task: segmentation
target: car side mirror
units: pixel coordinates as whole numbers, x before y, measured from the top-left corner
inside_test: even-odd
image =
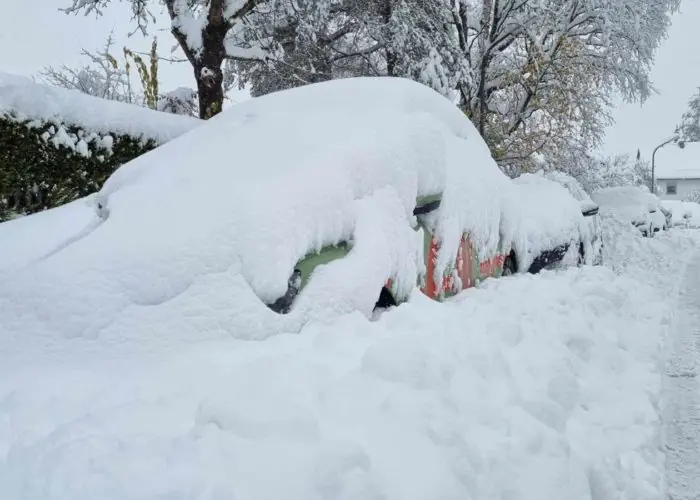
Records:
[[[596,215],[599,213],[599,208],[600,207],[597,206],[588,208],[582,210],[582,214],[584,217],[588,217]]]

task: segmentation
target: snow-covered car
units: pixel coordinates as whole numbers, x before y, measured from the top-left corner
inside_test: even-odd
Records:
[[[317,84],[271,94],[238,104],[185,134],[120,167],[93,198],[94,220],[70,231],[71,237],[47,250],[4,282],[13,282],[12,296],[36,305],[36,315],[50,316],[63,335],[94,335],[113,321],[130,321],[131,315],[155,314],[176,308],[183,295],[202,294],[201,307],[209,312],[187,312],[187,321],[207,331],[219,307],[225,319],[217,322],[235,337],[259,338],[277,331],[295,331],[311,318],[357,311],[371,317],[376,306],[404,302],[418,286],[430,297],[441,299],[490,277],[576,263],[590,256],[590,230],[578,203],[564,187],[545,179],[512,181],[498,167],[475,127],[452,102],[425,86],[399,78],[353,78]],[[55,284],[38,289],[29,284],[38,281]],[[30,224],[31,216],[17,223]]]
[[[671,213],[672,223],[670,224],[674,227],[688,227],[692,216],[692,210],[687,206],[685,202],[678,200],[662,200],[662,205],[667,211]]]
[[[700,227],[700,204],[695,202],[675,200],[663,200],[662,203],[665,209],[672,211],[673,223],[674,226],[689,228],[696,228]]]
[[[602,214],[611,214],[629,222],[641,231],[642,236],[653,237],[655,233],[661,231],[667,222],[664,214],[660,209],[661,204],[659,198],[643,188],[636,186],[622,186],[601,189],[592,194],[592,198],[599,206]]]
[[[593,264],[598,265],[602,263],[603,257],[603,233],[598,204],[594,202],[590,196],[575,178],[563,172],[554,170],[546,171],[541,170],[537,173],[567,188],[570,193],[581,205],[581,209],[590,227],[591,241],[593,260]]]

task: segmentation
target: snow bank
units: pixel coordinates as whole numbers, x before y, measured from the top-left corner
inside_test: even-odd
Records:
[[[258,343],[230,341],[204,342],[173,351],[110,359],[110,345],[87,360],[68,354],[63,364],[36,359],[13,371],[0,368],[0,498],[49,500],[187,498],[242,498],[248,500],[382,499],[391,500],[518,498],[523,499],[656,499],[663,496],[663,456],[659,435],[659,348],[679,267],[695,245],[682,231],[652,240],[640,238],[630,225],[619,221],[620,243],[606,239],[606,261],[624,266],[616,269],[586,267],[486,282],[441,305],[420,295],[372,323],[355,312],[327,325],[308,325],[300,335],[280,335]]]
[[[192,129],[201,123],[199,119],[154,111],[140,106],[102,99],[75,91],[38,84],[27,78],[0,72],[0,115],[10,116],[18,120],[36,121],[37,125],[49,122],[55,125],[52,134],[48,132],[44,140],[72,148],[79,154],[87,155],[87,142],[94,140],[107,150],[113,135],[127,135],[136,139],[152,140],[157,144],[162,144]],[[81,128],[85,133],[84,137],[75,136],[66,129],[71,126]]]
[[[98,343],[141,343],[161,335],[185,341],[226,336],[261,338],[283,331],[296,331],[310,319],[347,312],[349,306],[369,316],[383,282],[391,277],[397,298],[407,297],[422,269],[422,235],[411,229],[416,196],[444,192],[436,235],[442,243],[442,271],[452,260],[463,232],[470,233],[483,259],[495,254],[500,240],[513,243],[524,261],[534,256],[529,246],[542,243],[524,234],[538,225],[530,217],[545,215],[543,209],[534,214],[528,189],[519,196],[510,180],[498,169],[473,125],[451,102],[426,87],[407,80],[366,78],[335,81],[273,94],[240,104],[178,138],[118,168],[94,199],[101,208],[103,222],[70,244],[0,283],[0,314],[12,319],[0,327],[16,337],[28,320],[17,315],[17,304],[31,305],[36,338],[89,338]],[[346,262],[331,262],[304,290],[291,314],[282,317],[268,310],[259,300],[271,302],[284,294],[294,265],[307,253],[341,241],[352,241],[353,248]],[[147,335],[132,325],[149,325]],[[189,325],[172,333],[172,324]],[[1,283],[14,282],[11,293]],[[551,230],[560,235],[560,225]]]

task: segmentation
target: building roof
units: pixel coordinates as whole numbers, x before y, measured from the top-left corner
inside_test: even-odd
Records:
[[[700,179],[700,143],[687,143],[683,150],[675,144],[671,143],[659,150],[656,155],[656,160],[655,175],[657,179]]]

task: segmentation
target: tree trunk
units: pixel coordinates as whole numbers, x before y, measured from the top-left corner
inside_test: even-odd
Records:
[[[226,54],[224,44],[227,28],[224,22],[214,24],[210,22],[202,32],[202,49],[194,67],[195,77],[197,84],[199,99],[199,113],[201,119],[209,119],[222,111],[224,97],[223,84],[223,72],[222,68]]]
[[[395,76],[396,66],[398,59],[392,48],[393,40],[389,39],[389,32],[387,32],[387,48],[385,48],[387,76]],[[382,21],[388,29],[389,28],[393,13],[392,0],[384,0],[380,5],[379,11]]]
[[[221,112],[224,98],[223,83],[223,73],[220,67],[201,66],[199,69],[195,67],[195,77],[197,82],[197,86],[199,103],[199,115],[201,119],[208,119]]]

